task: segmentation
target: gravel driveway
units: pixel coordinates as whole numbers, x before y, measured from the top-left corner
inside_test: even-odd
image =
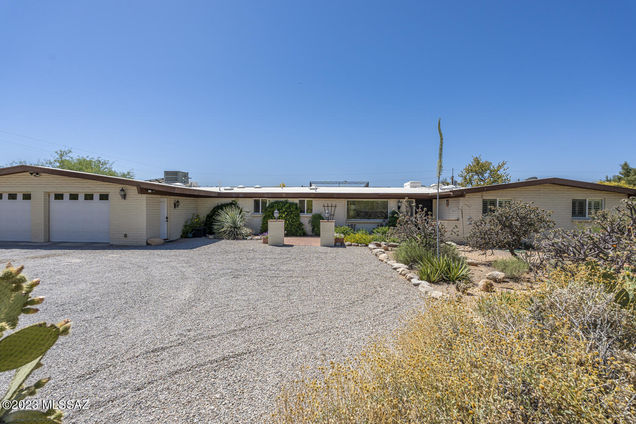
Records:
[[[58,245],[15,249],[0,244],[0,263],[24,264],[26,276],[43,280],[34,293],[47,298],[39,314],[22,317],[21,325],[44,320],[56,322],[66,317],[74,321],[71,336],[62,338],[44,359],[45,367],[37,372],[37,377],[52,376],[52,380],[38,395],[39,399],[88,399],[88,409],[66,412],[65,423],[163,423],[258,422],[267,419],[281,385],[299,376],[302,366],[314,367],[332,359],[341,359],[358,351],[374,334],[384,334],[397,327],[405,312],[425,306],[419,292],[364,248],[327,248],[303,246],[273,248],[256,241],[213,241],[205,239],[179,240],[159,247],[136,248]],[[8,379],[1,377],[2,388]]]

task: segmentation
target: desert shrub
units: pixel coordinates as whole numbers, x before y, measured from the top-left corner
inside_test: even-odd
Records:
[[[399,212],[394,209],[389,213],[389,216],[387,220],[387,226],[390,227],[395,227],[397,224],[399,216]]]
[[[594,215],[590,226],[583,230],[570,230],[556,229],[547,234],[540,242],[540,249],[558,266],[568,263],[582,264],[591,260],[596,262],[601,266],[619,272],[627,265],[636,265],[636,198],[623,200],[622,204],[613,211],[600,211]]]
[[[635,389],[629,373],[636,371],[634,364],[619,356],[603,361],[589,344],[584,333],[572,338],[571,323],[556,307],[554,322],[548,327],[535,320],[532,308],[533,302],[528,295],[494,294],[485,298],[490,304],[471,305],[461,302],[439,302],[412,318],[397,332],[370,345],[352,360],[323,367],[318,377],[309,376],[287,386],[279,396],[273,421],[283,423],[322,422],[407,422],[430,423],[452,422],[473,423],[568,423],[575,422],[598,423],[626,423],[636,421]]]
[[[547,274],[547,279],[553,283],[562,286],[568,285],[571,281],[584,282],[600,286],[613,297],[615,301],[620,307],[636,311],[636,276],[633,268],[627,267],[618,272],[599,266],[594,260],[583,264],[577,264],[569,263],[549,270]]]
[[[419,244],[425,247],[431,248],[436,246],[436,220],[425,210],[420,207],[412,216],[409,214],[400,214],[396,226],[392,228],[388,233],[388,237],[393,237],[401,242],[409,240],[415,240]],[[440,224],[440,242],[443,242],[445,234],[444,226]]]
[[[193,214],[184,224],[182,229],[181,238],[192,237],[194,233],[198,230],[204,228],[205,224],[201,217],[197,214]],[[201,232],[200,236],[205,235]]]
[[[448,256],[441,254],[438,258],[432,250],[427,250],[427,254],[422,258],[418,264],[419,269],[418,274],[420,279],[433,283],[448,282],[455,283],[460,281],[469,280],[469,268],[463,258]]]
[[[285,220],[284,227],[285,235],[292,236],[301,236],[305,235],[304,227],[300,219],[300,210],[298,204],[295,202],[281,201],[274,201],[269,203],[263,213],[260,231],[264,232],[268,231],[268,220],[274,219],[274,211],[279,210],[279,219]]]
[[[242,239],[250,234],[250,230],[245,226],[246,222],[246,218],[242,208],[236,207],[226,207],[219,211],[216,217],[213,228],[215,235],[220,238],[233,240]]]
[[[414,240],[407,240],[399,245],[399,247],[395,249],[394,253],[394,257],[396,261],[402,263],[406,265],[411,266],[415,265],[419,263],[426,257],[431,256],[431,250],[421,245]]]
[[[212,209],[206,216],[204,224],[207,234],[213,234],[214,230],[214,221],[218,212],[224,209],[224,208],[233,206],[236,207],[240,207],[234,199],[233,201],[216,205]]]
[[[518,279],[525,273],[529,270],[528,264],[522,260],[517,258],[509,258],[507,259],[501,259],[495,260],[492,264],[493,267],[499,271],[505,273],[507,277],[514,279]]]
[[[490,250],[499,248],[508,250],[513,256],[517,256],[515,249],[519,249],[539,235],[554,227],[554,223],[550,218],[551,213],[527,203],[521,202],[511,202],[510,204],[498,207],[494,210],[474,221],[467,239],[469,245],[474,248],[482,250]]]
[[[342,234],[345,236],[349,235],[354,233],[354,231],[351,227],[347,226],[336,226],[335,228],[335,232],[338,233]]]
[[[314,213],[311,217],[311,226],[312,234],[318,236],[320,235],[320,221],[324,219],[322,215],[318,213]]]
[[[345,242],[357,243],[362,244],[370,244],[373,240],[373,236],[368,233],[368,232],[364,230],[360,230],[356,232],[349,234],[345,234],[344,238]]]

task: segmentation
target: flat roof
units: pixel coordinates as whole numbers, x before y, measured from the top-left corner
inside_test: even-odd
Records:
[[[27,172],[32,173],[40,173],[92,180],[109,183],[136,187],[139,193],[192,197],[229,198],[331,198],[354,199],[397,199],[407,197],[413,199],[428,199],[436,197],[437,193],[435,186],[426,186],[414,188],[396,187],[291,187],[260,187],[256,186],[214,187],[189,187],[110,176],[62,169],[28,165],[19,165],[0,169],[0,176]],[[460,197],[466,194],[549,184],[602,191],[619,193],[631,196],[636,196],[636,189],[560,178],[541,178],[524,181],[467,188],[452,186],[444,186],[440,188],[440,198]]]

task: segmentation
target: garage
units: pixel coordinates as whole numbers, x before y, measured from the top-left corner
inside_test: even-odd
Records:
[[[110,203],[109,194],[105,193],[50,193],[50,241],[63,242],[110,242]]]
[[[31,241],[31,197],[30,193],[0,193],[0,241]]]

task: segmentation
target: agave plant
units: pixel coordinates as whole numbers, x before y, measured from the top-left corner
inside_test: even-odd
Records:
[[[429,252],[419,261],[419,275],[420,279],[427,281],[431,283],[436,283],[444,281],[455,283],[461,281],[465,281],[469,279],[469,268],[462,258],[457,258],[445,255],[438,257]]]
[[[224,239],[228,239],[235,240],[244,238],[249,234],[249,230],[246,226],[246,218],[242,208],[231,206],[223,209],[218,212],[213,225],[215,235]]]

